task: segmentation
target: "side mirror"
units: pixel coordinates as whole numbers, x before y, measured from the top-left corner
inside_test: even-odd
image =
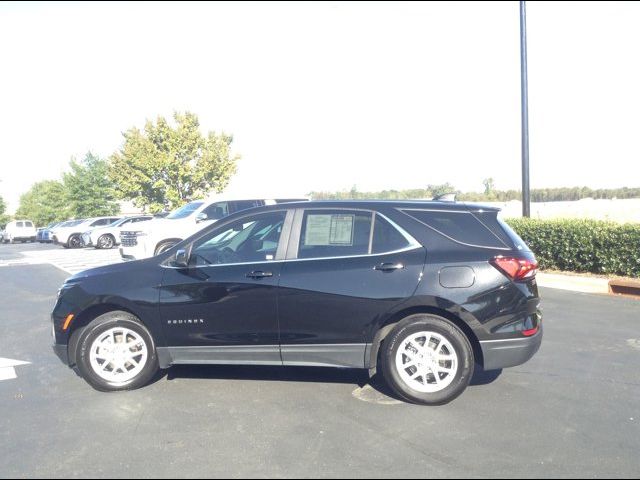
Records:
[[[208,220],[208,216],[206,213],[202,212],[198,214],[196,218],[196,223],[200,223],[204,221]]]
[[[182,249],[177,250],[177,251],[173,262],[174,266],[181,268],[188,268],[189,264],[189,254],[187,250],[183,249]]]

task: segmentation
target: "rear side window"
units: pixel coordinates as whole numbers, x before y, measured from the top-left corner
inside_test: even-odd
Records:
[[[403,210],[403,212],[435,230],[439,233],[459,243],[474,246],[489,248],[511,248],[499,236],[494,233],[468,211],[438,211],[416,210]]]
[[[259,206],[262,206],[263,202],[256,200],[244,200],[240,201],[235,201],[231,202],[231,211],[234,212],[240,211]]]
[[[202,213],[205,214],[207,219],[212,220],[218,220],[224,218],[230,214],[229,210],[229,206],[228,202],[218,202],[210,205],[203,210]]]
[[[372,247],[372,253],[379,253],[392,252],[403,249],[410,246],[409,240],[392,225],[378,214],[375,218]]]
[[[319,258],[362,255],[368,254],[371,240],[372,222],[373,216],[371,212],[340,210],[311,210],[304,213],[298,252],[298,258]]]
[[[34,227],[33,226],[32,222],[28,221],[26,222],[25,223],[25,227],[32,228],[30,227]]]

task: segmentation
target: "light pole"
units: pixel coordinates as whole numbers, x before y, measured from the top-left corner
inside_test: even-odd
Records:
[[[522,156],[522,213],[523,217],[530,217],[530,192],[529,169],[529,142],[528,119],[528,86],[527,63],[526,21],[526,1],[520,0],[520,45],[521,67],[521,126]]]

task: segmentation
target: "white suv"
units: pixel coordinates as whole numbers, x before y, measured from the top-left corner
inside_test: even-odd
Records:
[[[60,244],[65,248],[79,248],[83,247],[82,234],[86,231],[96,227],[107,226],[120,219],[122,217],[114,216],[108,217],[99,217],[70,221],[56,227],[51,232],[51,237],[54,243]]]
[[[87,231],[82,234],[82,238],[84,246],[93,246],[97,249],[110,249],[120,244],[120,232],[123,230],[129,230],[140,222],[151,221],[154,217],[151,215],[142,215],[123,218],[109,225],[92,229]]]
[[[120,250],[121,257],[126,260],[135,260],[147,258],[160,254],[206,226],[235,212],[261,206],[294,201],[304,201],[309,199],[247,199],[233,200],[223,196],[218,196],[205,200],[200,200],[192,202],[172,212],[165,218],[152,220],[141,225],[141,229],[122,230],[120,234],[121,245]]]
[[[37,232],[33,222],[29,220],[18,220],[7,223],[4,236],[4,242],[14,243],[17,241],[27,242],[26,241],[34,242],[36,238]]]

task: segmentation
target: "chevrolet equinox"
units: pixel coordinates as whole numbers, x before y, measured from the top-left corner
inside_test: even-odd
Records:
[[[102,391],[128,390],[144,386],[161,370],[177,364],[236,364],[357,368],[381,373],[394,392],[409,402],[433,405],[447,403],[465,391],[477,363],[487,371],[519,365],[530,359],[540,347],[542,335],[535,257],[521,239],[499,217],[495,208],[452,202],[425,202],[345,201],[289,203],[249,209],[232,215],[196,233],[160,255],[147,259],[95,268],[69,277],[61,288],[52,314],[55,353],[95,388]]]

